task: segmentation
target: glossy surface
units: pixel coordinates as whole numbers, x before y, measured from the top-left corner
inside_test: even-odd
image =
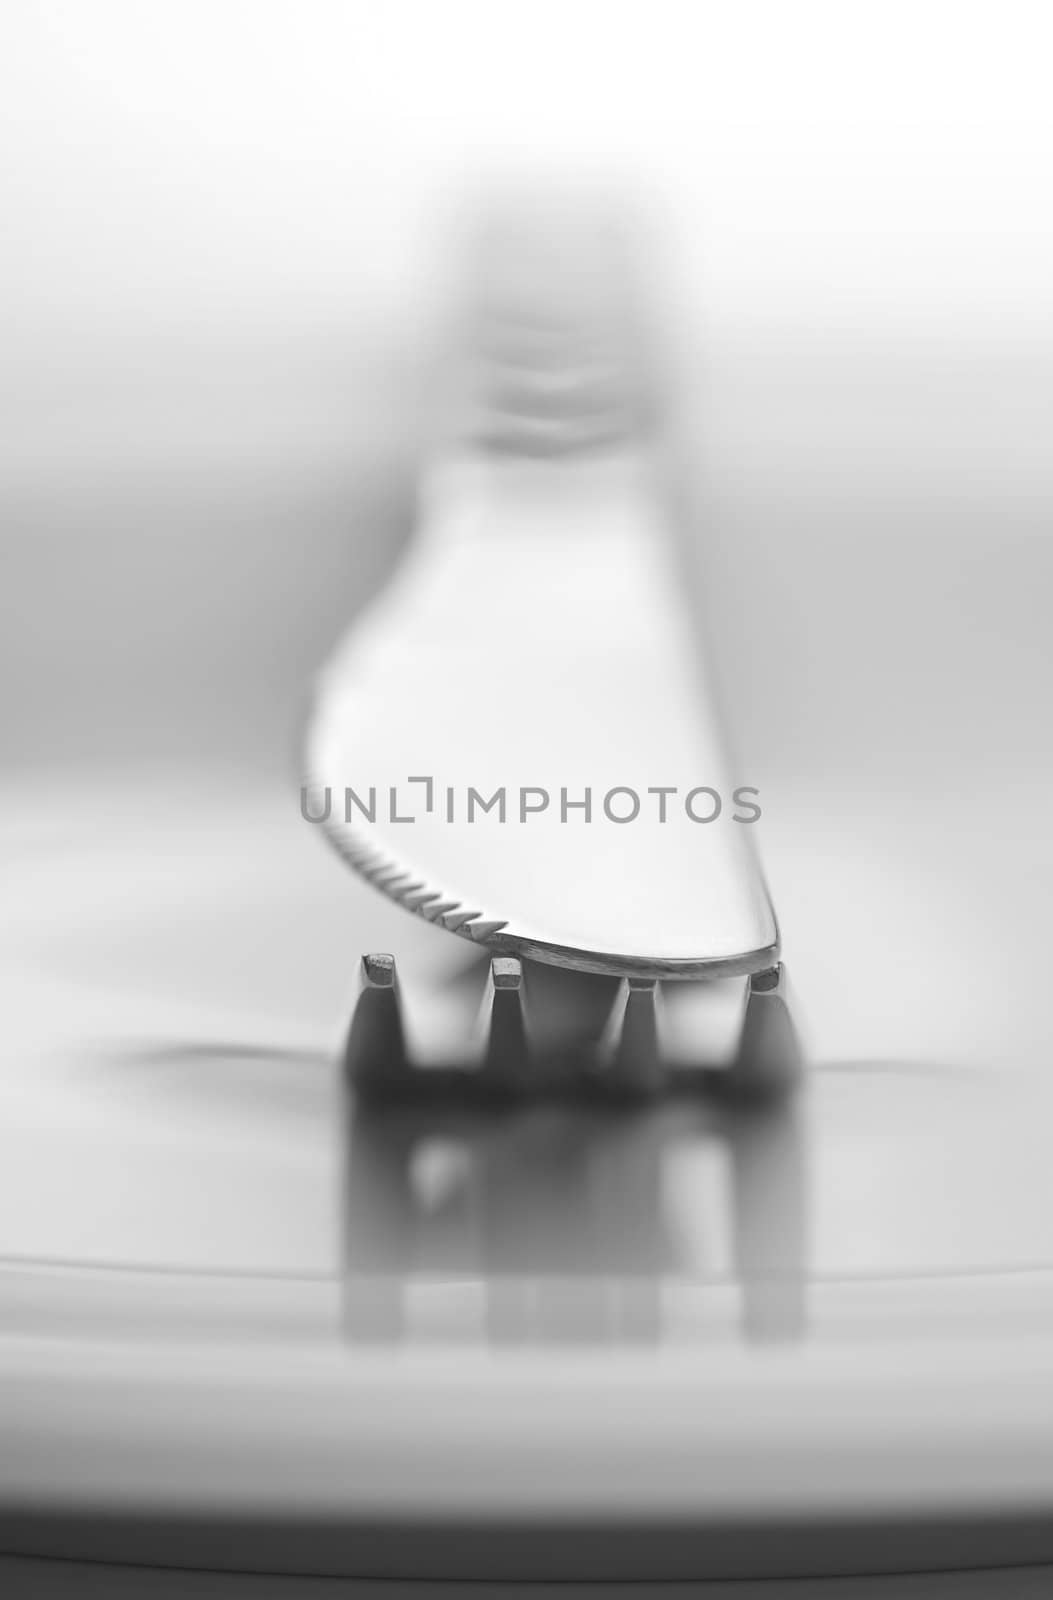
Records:
[[[1041,1074],[935,1060],[818,1064],[799,1102],[766,1116],[732,1114],[689,1095],[632,1117],[543,1109],[502,1118],[354,1113],[337,1070],[356,945],[397,921],[413,1025],[421,1037],[455,1039],[480,1001],[480,975],[450,962],[464,947],[335,876],[289,792],[104,790],[82,812],[84,847],[49,830],[36,804],[33,841],[16,824],[5,945],[20,952],[3,1075],[3,1397],[13,1449],[4,1453],[7,1506],[102,1512],[286,1517],[425,1518],[682,1518],[712,1529],[744,1515],[807,1527],[833,1517],[961,1518],[965,1507],[1012,1513],[1053,1496],[1047,1401],[1053,1397],[1053,1229],[1046,1141],[1050,1093]],[[711,1018],[714,1048],[735,1018]],[[946,924],[948,946],[971,930]]]

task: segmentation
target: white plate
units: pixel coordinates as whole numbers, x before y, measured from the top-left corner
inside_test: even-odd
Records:
[[[359,950],[395,948],[423,1028],[473,999],[460,945],[338,873],[298,812],[296,791],[202,782],[184,787],[115,785],[81,796],[75,828],[40,798],[9,811],[3,955],[20,979],[9,1003],[0,1088],[0,1302],[7,1542],[23,1549],[323,1571],[534,1576],[733,1575],[1053,1558],[1053,1215],[1047,1154],[1050,1094],[1043,1075],[1021,1066],[1022,1039],[1043,1041],[1040,1005],[985,1068],[971,1028],[955,1061],[936,1056],[956,1022],[936,987],[928,1019],[900,1017],[930,1049],[818,1061],[798,1105],[760,1122],[685,1102],[632,1118],[537,1110],[513,1120],[346,1119],[336,1064]],[[846,1031],[853,966],[845,951],[829,1010],[805,987],[813,1037]],[[933,956],[952,966],[976,928],[947,916]],[[800,969],[838,962],[800,916]],[[924,937],[938,919],[938,893],[915,876]],[[896,915],[878,894],[869,937],[878,950]],[[855,999],[874,1007],[874,962]],[[803,836],[777,870],[808,860]]]

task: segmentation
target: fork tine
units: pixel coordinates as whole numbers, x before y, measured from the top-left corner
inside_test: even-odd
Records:
[[[388,953],[369,953],[361,958],[358,977],[358,991],[345,1049],[345,1069],[350,1080],[357,1088],[370,1090],[387,1086],[406,1074],[408,1064],[395,958]]]
[[[795,1085],[801,1074],[803,1063],[801,1047],[788,1005],[785,967],[779,962],[773,967],[751,977],[738,1051],[728,1074],[728,1087],[738,1094],[763,1096],[787,1092]]]
[[[747,1002],[736,1053],[728,1070],[715,1075],[702,1072],[703,1059],[692,1060],[688,1072],[678,1054],[660,980],[637,977],[622,979],[599,1040],[568,1056],[565,1039],[541,1048],[530,1017],[522,962],[516,957],[492,956],[477,1034],[466,1039],[460,1062],[449,1061],[455,1088],[470,1094],[473,1080],[487,1094],[521,1093],[532,1086],[541,1093],[587,1091],[590,1085],[622,1097],[645,1099],[661,1094],[671,1083],[713,1077],[713,1083],[734,1098],[769,1098],[791,1091],[803,1071],[803,1056],[787,999],[785,969],[779,964],[750,978]],[[359,1091],[398,1097],[425,1078],[431,1088],[450,1087],[450,1074],[427,1072],[410,1061],[396,963],[389,953],[371,953],[361,957],[357,993],[344,1053],[346,1079]]]
[[[622,981],[600,1046],[601,1057],[605,1063],[603,1082],[610,1088],[636,1096],[648,1096],[656,1093],[664,1086],[666,1071],[661,1052],[659,1021],[660,999],[657,980],[630,978]]]
[[[524,1085],[530,1073],[532,1053],[525,998],[522,965],[517,958],[493,957],[490,964],[482,1015],[486,1033],[485,1052],[482,1071],[489,1085],[516,1089]]]

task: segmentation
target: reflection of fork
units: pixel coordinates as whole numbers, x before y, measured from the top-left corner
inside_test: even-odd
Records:
[[[423,481],[418,538],[396,579],[351,632],[322,678],[309,733],[305,809],[355,869],[404,907],[492,952],[493,1028],[504,1031],[489,1066],[506,1080],[535,1078],[537,1064],[521,1009],[523,959],[624,979],[614,1016],[598,1047],[612,1081],[641,1088],[657,1086],[670,1057],[659,980],[750,978],[742,1077],[784,1081],[795,1057],[781,989],[776,922],[751,844],[756,792],[734,787],[675,569],[656,452],[644,424],[644,389],[625,296],[604,238],[582,227],[526,233],[496,249],[471,360],[466,424]],[[394,965],[372,956],[363,968],[366,994],[386,990],[395,1006]],[[673,1011],[683,1010],[680,982],[666,985]]]
[[[665,1334],[663,1284],[672,1282],[697,1305],[701,1286],[733,1282],[740,1292],[743,1335],[752,1342],[789,1342],[802,1336],[804,1322],[806,1230],[802,1131],[796,1105],[781,1103],[745,1113],[738,1106],[682,1101],[651,1108],[631,1120],[593,1107],[536,1107],[512,1119],[482,1116],[477,1108],[432,1096],[430,1104],[382,1112],[358,1107],[351,1122],[345,1202],[345,1330],[351,1342],[394,1342],[404,1337],[408,1294],[416,1289],[417,1312],[426,1316],[431,1291],[440,1324],[451,1278],[479,1286],[483,1297],[478,1335],[495,1344],[575,1340],[657,1343]],[[709,1203],[699,1216],[694,1199],[700,1183]],[[689,1198],[678,1217],[674,1198],[682,1187]]]

